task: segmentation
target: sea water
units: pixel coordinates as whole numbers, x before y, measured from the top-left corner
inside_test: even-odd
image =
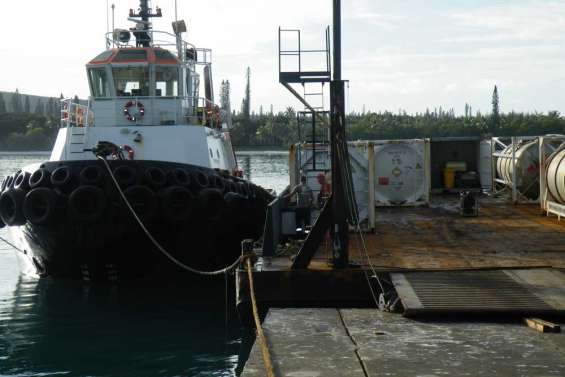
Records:
[[[231,376],[236,376],[246,358],[253,338],[251,332],[241,326],[235,312],[233,294],[233,283],[221,276],[203,292],[194,284],[168,285],[141,283],[89,285],[79,281],[65,281],[35,278],[21,275],[16,252],[0,240],[0,376]],[[249,152],[238,154],[238,160],[247,178],[266,188],[272,188],[279,192],[288,184],[287,154],[283,152]],[[30,153],[0,153],[0,180],[23,165],[48,160],[48,154]],[[0,230],[0,236],[6,237],[6,228]]]

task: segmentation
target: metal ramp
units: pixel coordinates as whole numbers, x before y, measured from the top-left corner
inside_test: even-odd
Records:
[[[526,315],[530,314],[565,314],[565,274],[559,270],[548,268],[529,269],[484,270],[411,272],[391,273],[391,279],[404,308],[404,316],[414,316],[428,314],[471,313],[501,313]]]

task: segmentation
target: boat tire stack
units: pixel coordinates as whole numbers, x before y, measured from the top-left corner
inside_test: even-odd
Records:
[[[243,221],[248,224],[261,224],[249,230],[253,233],[261,232],[267,204],[273,199],[271,194],[262,188],[221,171],[184,164],[153,161],[108,161],[114,177],[137,216],[146,223],[162,223],[179,224],[197,220],[214,224],[225,220],[228,213],[231,222]],[[5,178],[1,185],[0,206],[0,227],[29,225],[47,227],[59,224],[90,224],[108,221],[133,221],[133,216],[121,198],[110,175],[101,161],[44,162],[36,171],[19,171]]]

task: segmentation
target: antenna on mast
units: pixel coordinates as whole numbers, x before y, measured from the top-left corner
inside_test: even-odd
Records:
[[[136,43],[138,47],[149,47],[152,39],[148,32],[152,29],[152,25],[149,18],[162,17],[162,12],[160,8],[156,6],[155,13],[152,13],[152,10],[149,5],[149,0],[140,0],[140,4],[139,8],[136,13],[133,9],[130,9],[129,14],[129,20],[136,22],[136,27],[131,29],[132,30],[137,42]],[[136,18],[140,18],[142,20],[137,20]]]
[[[109,0],[106,0],[106,34],[108,37],[109,31]],[[110,42],[107,36],[106,39],[106,48],[109,48],[110,46]]]

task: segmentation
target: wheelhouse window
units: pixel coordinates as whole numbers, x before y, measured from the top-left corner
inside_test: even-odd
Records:
[[[135,97],[140,96],[149,96],[149,72],[148,67],[144,66],[145,67],[125,67],[113,68],[114,83],[116,90],[116,95],[119,97],[127,97],[131,96]]]
[[[110,97],[108,82],[108,80],[105,68],[93,68],[89,69],[89,78],[91,86],[92,92],[92,96],[96,98],[105,98]]]
[[[175,64],[171,66],[155,66],[155,82],[156,80],[155,94],[157,97],[166,96],[170,97],[173,96],[178,96],[178,85],[179,75],[178,68]]]

